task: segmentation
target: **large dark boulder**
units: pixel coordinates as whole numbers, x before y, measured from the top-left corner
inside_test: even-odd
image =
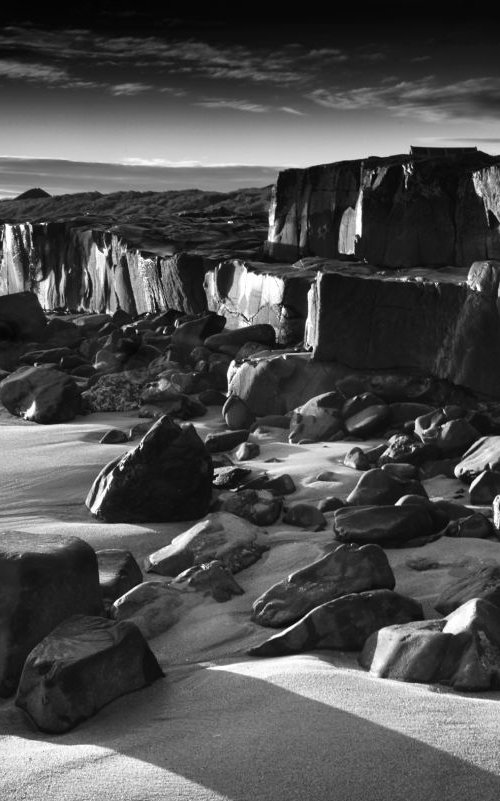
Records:
[[[102,604],[97,559],[92,547],[79,538],[54,535],[43,537],[20,531],[4,531],[0,536],[0,581],[1,593],[0,636],[1,648],[0,671],[0,696],[5,697],[14,692],[25,660],[30,651],[57,625],[67,617],[78,613],[94,615],[102,613]]]
[[[90,717],[111,701],[127,693],[143,688],[164,675],[161,668],[138,627],[126,621],[117,622],[98,617],[76,615],[66,620],[57,627],[31,651],[24,667],[16,697],[16,705],[25,711],[39,730],[49,733],[63,733]]]
[[[38,341],[44,337],[47,320],[39,301],[36,295],[30,292],[19,292],[0,296],[0,323],[7,323],[14,338],[30,341]]]
[[[346,594],[382,588],[393,589],[396,584],[393,573],[383,549],[376,545],[367,545],[359,547],[353,544],[343,544],[334,548],[332,552],[318,560],[292,573],[271,587],[254,601],[252,612],[252,620],[262,626],[279,627],[290,625],[315,607]]]
[[[74,379],[63,372],[52,368],[44,367],[24,367],[17,370],[4,380],[0,386],[0,401],[10,413],[28,420],[42,424],[51,424],[71,421],[81,410],[81,392]]]
[[[383,626],[423,619],[422,608],[418,602],[387,589],[369,591],[346,595],[318,606],[293,625],[259,645],[250,649],[249,653],[253,656],[273,657],[321,648],[353,651],[360,650],[369,636]]]
[[[334,514],[333,529],[335,539],[344,542],[353,542],[361,544],[370,543],[376,543],[387,546],[402,545],[413,540],[419,540],[430,537],[436,533],[438,526],[437,516],[433,511],[430,503],[426,503],[424,498],[424,505],[408,505],[400,506],[390,505],[349,507],[338,509]]]
[[[114,459],[103,468],[92,485],[85,502],[93,515],[108,522],[168,522],[197,519],[206,514],[211,500],[213,473],[212,461],[208,452],[192,425],[180,427],[171,419],[165,415],[156,422],[134,448],[124,455]]]

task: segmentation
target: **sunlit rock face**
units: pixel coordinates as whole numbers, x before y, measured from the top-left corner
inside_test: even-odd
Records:
[[[183,270],[178,257],[171,257],[165,245],[166,256],[145,252],[129,245],[123,237],[113,231],[92,227],[85,219],[59,222],[6,224],[0,228],[0,295],[29,291],[37,295],[42,307],[47,310],[62,308],[73,310],[96,312],[113,312],[120,308],[132,315],[174,308],[190,313],[196,313],[207,309],[203,289],[204,265],[202,257],[191,257],[198,260],[196,265],[188,271]]]
[[[303,340],[308,308],[307,294],[319,268],[315,263],[308,265],[270,264],[260,262],[234,259],[221,262],[206,273],[205,288],[209,309],[225,316],[229,328],[237,328],[242,326],[266,323],[271,325],[275,328],[279,342],[285,345]]]
[[[295,169],[280,173],[271,206],[267,250],[274,257],[292,261],[303,255],[316,255],[333,258],[357,258],[376,266],[395,269],[416,267],[449,265],[469,267],[473,261],[500,258],[500,159],[479,152],[448,157],[417,157],[403,155],[321,165],[303,170]]]

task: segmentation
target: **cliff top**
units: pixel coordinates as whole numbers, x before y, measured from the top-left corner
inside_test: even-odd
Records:
[[[16,201],[28,199],[50,198],[52,196],[42,188],[37,187],[27,190],[15,198]]]

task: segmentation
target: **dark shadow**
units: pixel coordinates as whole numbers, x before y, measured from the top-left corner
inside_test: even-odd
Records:
[[[3,717],[12,736],[51,743],[51,748],[90,744],[139,761],[137,765],[119,761],[114,753],[98,752],[75,761],[75,749],[68,750],[67,761],[62,766],[60,750],[53,753],[64,781],[86,782],[88,794],[95,781],[113,783],[122,775],[124,797],[145,799],[160,797],[149,781],[161,782],[161,798],[202,800],[222,797],[233,801],[428,801],[467,799],[496,801],[500,792],[497,752],[500,724],[496,707],[471,699],[430,694],[420,685],[411,692],[403,683],[375,680],[363,671],[328,668],[329,655],[321,656],[319,665],[313,654],[258,662],[267,680],[233,672],[228,662],[220,671],[192,665],[167,668],[167,677],[146,689],[118,699],[67,735],[52,736],[31,731],[22,713],[9,702]],[[110,759],[109,766],[94,779],[97,760]],[[23,743],[23,754],[28,758],[30,745]],[[155,766],[165,773],[152,773],[147,766]],[[134,784],[144,786],[141,796]]]

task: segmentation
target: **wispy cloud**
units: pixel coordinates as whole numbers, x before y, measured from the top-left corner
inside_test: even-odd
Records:
[[[200,106],[213,109],[229,109],[246,112],[255,113],[263,113],[269,111],[269,107],[264,105],[245,101],[246,100],[211,99],[194,102],[194,105]]]
[[[130,82],[128,83],[124,83],[112,85],[109,86],[109,90],[112,94],[117,96],[122,95],[136,95],[155,88],[150,84],[146,84],[137,82]]]
[[[39,63],[29,63],[8,59],[0,62],[0,77],[6,78],[12,80],[20,80],[32,83],[43,84],[48,87],[77,88],[95,88],[101,84],[95,83],[97,82],[80,79],[73,76],[65,69],[55,66]]]
[[[417,117],[427,122],[458,121],[474,121],[492,119],[497,119],[500,111],[500,77],[490,76],[469,79],[446,84],[439,83],[435,76],[428,76],[415,81],[403,81],[389,84],[385,82],[378,85],[370,85],[346,90],[341,88],[317,89],[307,94],[308,99],[321,106],[342,111],[351,111],[373,109],[384,109],[396,116],[410,116]]]

